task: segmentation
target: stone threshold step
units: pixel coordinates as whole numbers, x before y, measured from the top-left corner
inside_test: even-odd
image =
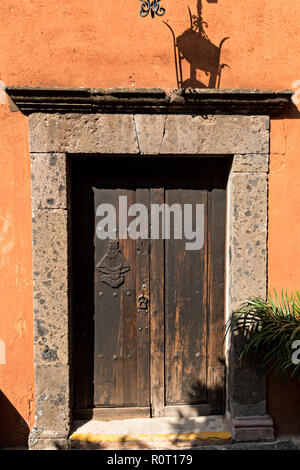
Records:
[[[220,444],[231,444],[231,435],[226,428],[223,416],[207,416],[205,417],[181,418],[169,418],[129,419],[117,421],[99,421],[93,420],[86,422],[81,421],[73,423],[75,428],[70,437],[71,448],[102,449],[169,449],[199,447],[203,445]]]

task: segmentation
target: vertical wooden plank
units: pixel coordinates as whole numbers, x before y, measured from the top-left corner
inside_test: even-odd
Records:
[[[164,244],[162,238],[158,239],[151,239],[150,244],[150,288],[151,292],[150,307],[150,336],[151,340],[150,345],[150,363],[151,385],[151,411],[153,417],[164,416],[164,407],[165,403],[164,394]],[[160,204],[164,203],[164,190],[161,185],[156,183],[157,187],[150,189],[150,204]]]
[[[114,406],[123,406],[124,400],[124,393],[123,380],[124,376],[123,365],[123,311],[121,307],[120,288],[114,288],[102,281],[103,275],[96,267],[99,262],[107,252],[109,240],[101,240],[95,236],[95,289],[94,293],[95,303],[95,329],[94,352],[94,384],[95,406],[113,405]],[[117,207],[119,193],[114,189],[102,189],[94,188],[95,202],[95,212],[100,204],[107,203]],[[100,218],[96,217],[95,227]]]
[[[219,162],[217,170],[213,173],[212,186],[209,201],[209,210],[210,216],[209,231],[209,317],[208,352],[208,384],[209,402],[212,409],[212,413],[220,413],[223,411],[225,388],[225,373],[223,343],[225,315],[224,296],[225,274],[225,227],[226,205],[226,163]]]
[[[150,290],[149,275],[149,238],[145,239],[139,238],[136,242],[136,291],[137,337],[137,406],[150,406],[150,392],[149,388],[150,382],[150,376],[149,325]],[[137,188],[136,193],[136,202],[144,205],[148,210],[148,228],[149,226],[149,188]],[[147,306],[147,308],[139,308],[139,296],[145,296],[146,304],[141,303],[141,307]],[[149,228],[145,236],[149,236]]]
[[[120,245],[124,256],[130,266],[130,271],[125,274],[125,282],[120,288],[121,302],[121,306],[123,313],[123,319],[124,323],[123,330],[124,335],[123,350],[123,355],[124,375],[123,379],[124,387],[124,406],[137,406],[137,389],[138,385],[137,376],[137,339],[136,304],[135,300],[136,298],[136,242],[129,237],[125,239],[120,239]],[[127,196],[128,207],[136,202],[136,193],[135,189],[119,190],[119,195]]]
[[[166,250],[165,273],[165,318],[166,330],[165,334],[166,388],[166,404],[193,404],[200,403],[206,400],[206,350],[207,296],[207,245],[206,238],[202,249],[194,251],[186,249],[186,240],[176,240],[172,237],[165,242]],[[188,189],[166,189],[166,203],[170,206],[177,203],[184,207],[183,204],[192,204],[194,211],[193,227],[195,230],[195,204],[203,204],[206,213],[207,205],[207,191],[198,189],[186,188]],[[194,175],[189,175],[189,182],[193,181],[197,188],[197,182]],[[205,238],[208,230],[204,226]],[[207,219],[205,215],[205,225]]]

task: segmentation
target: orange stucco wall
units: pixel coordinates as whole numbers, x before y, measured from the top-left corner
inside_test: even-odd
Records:
[[[139,14],[140,2],[136,0],[2,0],[0,12],[0,79],[6,85],[79,87],[154,87],[175,88],[176,84],[171,34],[161,20],[167,21],[178,36],[189,27],[188,4],[195,13],[197,0],[160,0],[167,12],[163,18],[141,18]],[[33,361],[31,247],[30,170],[29,164],[27,119],[19,113],[10,113],[7,103],[0,105],[0,338],[6,345],[6,364],[0,364],[0,388],[3,400],[11,404],[11,413],[7,419],[6,437],[0,436],[10,444],[20,442],[33,422]],[[300,40],[300,3],[296,0],[214,0],[203,0],[203,18],[208,24],[207,33],[211,41],[218,45],[223,37],[229,37],[222,49],[222,61],[230,66],[222,73],[221,88],[287,89],[300,77],[299,62]],[[300,170],[300,113],[272,121],[271,148],[269,249],[269,275],[270,287],[298,289],[300,258],[298,235],[300,227],[300,181],[298,177]]]

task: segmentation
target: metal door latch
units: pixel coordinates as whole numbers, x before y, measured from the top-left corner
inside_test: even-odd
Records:
[[[138,297],[138,309],[146,309],[148,308],[148,304],[149,300],[145,295],[142,295]]]

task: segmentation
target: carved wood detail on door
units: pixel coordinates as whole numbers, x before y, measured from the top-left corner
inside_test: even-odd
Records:
[[[101,281],[105,283],[114,288],[118,287],[124,283],[124,273],[130,270],[130,266],[125,259],[121,251],[119,243],[117,240],[110,240],[107,245],[106,253],[96,266],[96,270],[103,274],[101,277]]]

